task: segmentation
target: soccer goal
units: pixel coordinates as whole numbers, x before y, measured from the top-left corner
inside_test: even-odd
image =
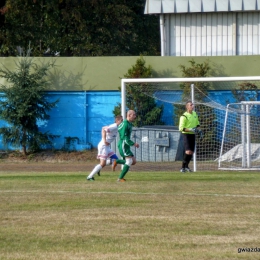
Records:
[[[226,111],[220,155],[218,159],[219,165],[219,169],[224,169],[231,170],[229,169],[240,170],[260,170],[260,137],[259,133],[260,121],[260,101],[243,101],[239,103],[232,103],[227,105]]]
[[[196,151],[190,166],[195,171],[234,169],[256,169],[259,150],[255,148],[260,142],[257,138],[257,129],[260,129],[258,104],[237,104],[234,89],[241,100],[241,92],[246,96],[244,101],[257,99],[257,90],[260,86],[260,77],[210,77],[206,78],[167,78],[121,79],[121,113],[125,119],[127,109],[135,109],[137,116],[132,134],[132,140],[140,144],[140,148],[133,148],[138,163],[134,168],[146,171],[153,171],[157,170],[168,171],[176,171],[180,169],[184,151],[181,134],[178,129],[179,118],[185,110],[185,103],[190,99],[195,105],[195,109],[199,116],[200,124],[204,134],[196,137]],[[241,149],[241,157],[235,157]],[[234,154],[229,157],[229,152]]]

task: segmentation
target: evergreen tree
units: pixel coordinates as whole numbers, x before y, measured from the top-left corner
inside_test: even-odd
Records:
[[[140,83],[134,84],[132,83],[127,85],[126,90],[126,105],[127,109],[131,109],[136,111],[137,117],[134,123],[134,126],[139,127],[147,125],[162,125],[161,117],[163,112],[163,106],[157,106],[155,101],[153,97],[148,96],[142,91],[147,87],[147,83]],[[152,66],[146,66],[146,62],[142,56],[137,59],[136,63],[132,66],[124,76],[124,78],[150,78],[152,75]],[[114,115],[118,115],[121,114],[121,104],[118,104],[113,111]]]
[[[46,113],[51,110],[55,106],[58,101],[52,102],[47,101],[44,90],[45,90],[49,83],[47,78],[48,70],[55,64],[51,63],[41,64],[39,65],[31,58],[27,56],[17,59],[15,71],[11,71],[6,68],[0,68],[0,76],[6,80],[6,85],[1,85],[0,90],[1,94],[3,95],[0,100],[0,118],[7,122],[7,126],[0,127],[0,135],[2,135],[4,144],[9,144],[15,147],[22,147],[23,152],[26,156],[28,149],[33,152],[39,150],[44,145],[49,145],[53,142],[50,141],[57,136],[47,133],[41,133],[38,128],[37,121],[42,120],[48,120],[50,116]]]

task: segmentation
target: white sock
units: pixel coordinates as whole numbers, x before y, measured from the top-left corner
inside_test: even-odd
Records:
[[[102,169],[102,167],[99,163],[98,166],[97,164],[87,178],[89,178],[87,179],[91,178]]]

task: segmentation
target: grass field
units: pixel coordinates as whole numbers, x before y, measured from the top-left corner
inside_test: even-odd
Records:
[[[260,259],[260,173],[254,172],[199,172],[195,173],[163,172],[128,172],[126,183],[116,183],[118,173],[105,172],[92,183],[85,180],[86,174],[82,172],[7,172],[1,171],[0,176],[0,259],[38,259],[58,260],[65,259],[108,259],[117,260],[152,259],[156,260],[165,259],[187,260],[218,259]],[[254,252],[248,252],[251,247]]]

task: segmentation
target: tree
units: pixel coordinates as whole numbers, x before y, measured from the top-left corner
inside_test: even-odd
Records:
[[[237,101],[237,102],[246,101],[257,101],[258,99],[259,91],[258,87],[254,84],[249,82],[245,82],[238,84],[238,88],[232,89],[232,93]]]
[[[214,149],[220,141],[217,135],[216,115],[213,108],[207,106],[203,104],[205,98],[211,86],[210,82],[194,82],[195,86],[196,86],[194,95],[195,101],[201,104],[196,104],[195,109],[199,117],[201,127],[204,132],[204,139],[196,143],[198,150],[197,154],[199,155],[205,153],[204,157],[211,154],[215,149]],[[197,63],[193,60],[190,61],[190,68],[180,64],[181,71],[184,78],[207,77],[211,75],[211,68],[207,59],[202,63]],[[193,82],[184,82],[179,85],[183,91],[183,102],[187,101],[187,96],[190,101],[190,95],[191,90],[190,86]],[[178,125],[179,119],[185,110],[184,105],[174,105],[175,119],[176,125]],[[207,143],[206,147],[203,145]],[[203,147],[203,149],[200,148]]]
[[[48,48],[52,51],[48,53],[59,51],[61,56],[96,56],[139,55],[143,53],[147,55],[159,55],[159,50],[160,46],[158,17],[154,16],[144,15],[144,7],[145,1],[135,0],[131,1],[123,0],[90,0],[86,1],[78,0],[6,0],[4,5],[0,11],[1,16],[4,17],[4,23],[0,28],[0,55],[15,55],[17,45],[26,50],[27,42],[31,42],[34,56],[42,56]]]
[[[54,102],[48,102],[44,91],[49,83],[47,77],[48,71],[54,64],[49,62],[47,63],[38,65],[33,58],[27,57],[20,57],[16,63],[16,71],[11,71],[6,68],[0,68],[0,77],[5,78],[6,84],[0,86],[0,92],[4,94],[0,100],[0,118],[6,121],[7,125],[0,128],[0,133],[3,137],[3,142],[14,146],[15,147],[22,147],[23,152],[26,156],[28,149],[33,152],[39,150],[44,145],[51,145],[51,140],[57,136],[47,133],[41,133],[38,128],[37,123],[40,120],[48,120],[50,116],[46,113],[56,106],[58,100]]]
[[[138,84],[131,84],[126,87],[126,103],[127,109],[131,109],[136,111],[137,117],[134,123],[134,126],[139,127],[147,125],[162,125],[161,117],[163,112],[163,106],[157,106],[155,102],[154,98],[146,95],[143,90],[148,87],[146,83],[140,83]],[[146,62],[142,56],[137,59],[136,63],[132,66],[124,76],[124,78],[150,78],[152,75],[152,66],[146,66]],[[121,114],[121,104],[118,104],[115,108],[113,112],[115,116]]]

